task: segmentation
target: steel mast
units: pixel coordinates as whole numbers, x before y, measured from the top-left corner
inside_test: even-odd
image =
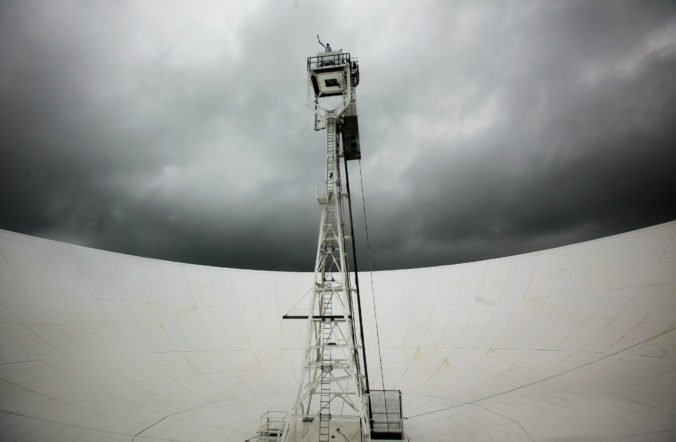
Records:
[[[342,181],[341,160],[360,159],[356,104],[356,87],[359,82],[358,61],[340,50],[321,53],[307,59],[308,79],[308,101],[315,114],[315,130],[326,130],[326,175],[322,192],[317,198],[321,208],[321,216],[314,275],[314,288],[307,317],[307,337],[301,379],[295,404],[288,418],[282,436],[285,441],[308,439],[328,442],[339,433],[348,440],[360,440],[369,436],[369,424],[367,395],[368,391],[363,354],[363,333],[357,334],[357,323],[360,328],[362,323],[356,320],[354,293],[348,259],[344,214],[344,204],[349,197]]]
[[[326,173],[323,187],[317,198],[321,212],[312,294],[306,314],[286,314],[283,319],[305,319],[307,323],[307,336],[296,400],[290,412],[269,411],[261,416],[256,440],[260,442],[297,441],[312,441],[329,442],[334,439],[348,441],[366,441],[374,439],[405,440],[400,390],[370,390],[365,347],[348,173],[348,161],[361,159],[356,103],[356,88],[359,83],[359,65],[357,59],[341,50],[334,51],[320,42],[326,51],[307,59],[308,85],[308,104],[314,112],[314,127],[316,131],[326,129]],[[347,239],[351,239],[353,266],[350,270]]]

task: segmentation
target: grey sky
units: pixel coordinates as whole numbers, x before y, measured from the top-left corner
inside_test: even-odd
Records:
[[[65,1],[3,1],[0,11],[0,228],[138,255],[205,264],[263,269],[312,270],[319,212],[314,188],[322,179],[324,134],[312,131],[312,115],[306,107],[305,58],[321,50],[314,34],[360,58],[361,74],[358,101],[370,238],[376,269],[445,264],[508,255],[586,240],[676,219],[676,3],[670,1],[460,2],[379,2],[249,1],[245,2]],[[362,213],[357,164],[350,168],[356,214]],[[357,217],[358,238],[363,247],[363,218]]]

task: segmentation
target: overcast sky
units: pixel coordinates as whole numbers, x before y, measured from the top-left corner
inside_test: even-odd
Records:
[[[209,265],[278,270],[313,270],[319,215],[314,188],[323,180],[324,133],[314,133],[312,112],[306,108],[306,58],[320,50],[314,35],[360,58],[361,74],[358,98],[364,186],[373,264],[378,269],[440,265],[509,255],[578,242],[676,219],[676,1],[457,1],[183,1],[5,1],[0,2],[0,228],[125,253]],[[361,263],[366,263],[358,163],[350,166]]]

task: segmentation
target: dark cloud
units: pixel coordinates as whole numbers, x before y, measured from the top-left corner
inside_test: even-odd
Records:
[[[676,154],[673,148],[676,132],[671,122],[676,120],[676,87],[672,80],[676,74],[676,47],[646,54],[632,73],[608,73],[602,81],[581,85],[578,78],[560,80],[546,87],[547,105],[531,104],[539,109],[539,115],[533,115],[529,106],[522,106],[530,86],[512,84],[501,105],[515,113],[501,113],[502,117],[479,135],[442,144],[438,139],[431,154],[416,157],[399,178],[411,188],[406,204],[382,209],[382,213],[374,213],[372,224],[387,227],[376,231],[376,250],[384,250],[381,266],[400,267],[401,263],[431,265],[441,262],[458,262],[470,259],[482,259],[535,250],[617,233],[676,218],[676,181],[673,176]],[[391,237],[405,238],[404,244],[392,243]]]
[[[672,2],[537,2],[515,7],[501,3],[439,2],[379,6],[307,2],[275,2],[228,5],[205,1],[189,6],[126,2],[34,2],[3,2],[0,13],[0,228],[134,254],[204,264],[265,269],[312,270],[318,218],[313,187],[322,180],[324,133],[312,133],[312,117],[305,105],[305,57],[317,51],[314,33],[360,57],[362,68],[359,105],[370,238],[377,269],[443,264],[523,252],[585,240],[675,219],[674,196],[676,93],[676,9]],[[353,163],[350,172],[363,263],[366,259],[358,166]]]

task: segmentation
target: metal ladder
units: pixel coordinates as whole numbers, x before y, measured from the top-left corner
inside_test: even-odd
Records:
[[[320,384],[320,399],[319,422],[319,442],[330,442],[330,434],[329,436],[331,414],[330,410],[331,390],[330,386],[331,382],[332,360],[330,347],[331,343],[333,327],[333,321],[329,319],[324,319],[322,323],[322,351],[321,364],[322,370]],[[322,293],[323,316],[327,317],[332,315],[332,291]]]
[[[327,196],[334,190],[334,184],[336,177],[337,158],[336,157],[336,123],[335,119],[327,120],[327,173],[328,171],[327,180]]]
[[[319,425],[319,442],[330,442],[330,425],[331,415],[330,411],[332,372],[333,368],[331,345],[336,345],[332,341],[334,324],[333,320],[329,318],[332,314],[333,288],[325,282],[322,297],[322,309],[321,313],[324,318],[321,325],[321,363]],[[336,234],[336,219],[331,201],[338,196],[333,193],[337,177],[336,132],[336,123],[334,119],[327,121],[327,192],[328,200],[325,209],[325,244],[331,248],[325,251],[324,266],[325,275],[331,275],[333,268],[334,251],[333,244]]]

